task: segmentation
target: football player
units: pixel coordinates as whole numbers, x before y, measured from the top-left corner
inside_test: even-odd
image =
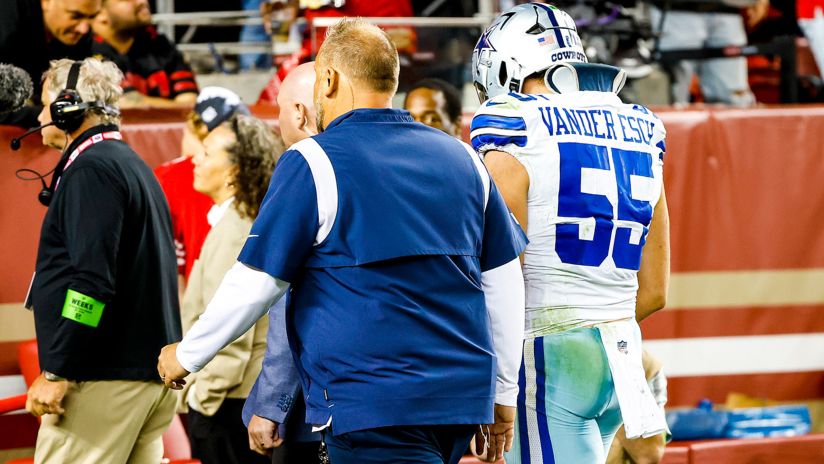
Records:
[[[526,290],[526,328],[514,444],[506,459],[507,463],[603,463],[616,430],[624,422],[627,438],[654,436],[666,430],[666,422],[647,385],[641,362],[641,334],[637,322],[665,305],[669,265],[669,223],[662,176],[666,134],[662,121],[643,106],[623,104],[617,95],[624,82],[626,73],[614,67],[588,63],[572,17],[551,5],[532,3],[519,5],[501,14],[481,36],[473,53],[473,77],[482,105],[472,120],[470,138],[475,149],[485,157],[485,163],[516,219],[527,233],[530,242],[522,256]]]

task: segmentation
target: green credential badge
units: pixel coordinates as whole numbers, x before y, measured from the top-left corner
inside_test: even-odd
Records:
[[[96,328],[101,318],[105,305],[104,303],[93,298],[73,290],[68,289],[62,312],[62,317],[66,318],[85,325]]]

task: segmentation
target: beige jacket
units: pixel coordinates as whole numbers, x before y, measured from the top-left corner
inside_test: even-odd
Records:
[[[264,316],[248,331],[217,354],[215,358],[200,371],[187,377],[187,385],[181,397],[180,411],[184,413],[189,405],[207,417],[216,413],[225,398],[247,398],[260,371],[265,350],[268,325],[268,317]],[[200,256],[194,263],[182,302],[182,323],[184,335],[203,313],[227,271],[235,264],[252,226],[252,219],[242,218],[232,204],[217,224],[211,229],[202,247]]]

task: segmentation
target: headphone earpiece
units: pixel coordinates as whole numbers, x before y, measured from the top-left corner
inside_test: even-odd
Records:
[[[50,113],[53,124],[58,128],[66,132],[73,132],[81,126],[85,117],[86,110],[93,106],[84,102],[76,89],[79,72],[83,62],[75,61],[71,66],[68,74],[66,86],[49,106]],[[56,186],[56,182],[59,176],[58,168],[62,171],[67,155],[65,150],[58,165],[53,171],[56,173],[52,176],[50,185],[46,186],[42,176],[43,188],[38,195],[38,201],[45,206],[49,206]]]
[[[78,128],[82,123],[85,117],[85,113],[89,106],[88,104],[84,104],[80,95],[77,91],[76,87],[82,62],[75,61],[69,70],[66,86],[49,106],[51,118],[56,127],[67,132],[72,132]]]
[[[50,112],[52,120],[59,129],[69,132],[72,132],[80,126],[84,120],[86,111],[89,107],[88,103],[83,103],[81,98],[75,90],[71,89],[64,89],[50,105]]]

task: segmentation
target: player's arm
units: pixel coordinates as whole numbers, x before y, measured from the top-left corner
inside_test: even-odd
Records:
[[[637,276],[639,284],[636,303],[636,318],[639,322],[656,311],[664,307],[666,303],[670,272],[670,256],[669,221],[668,210],[664,188],[662,187],[660,198],[655,207],[652,220],[649,229],[647,240],[642,252],[641,265]]]
[[[630,462],[641,464],[641,463],[656,464],[660,462],[664,455],[666,444],[666,438],[664,433],[647,438],[627,439],[624,430],[623,425],[616,434],[609,452],[606,464],[624,464],[629,458]]]
[[[511,155],[500,151],[487,151],[484,157],[484,162],[498,189],[501,193],[507,206],[513,214],[525,232],[527,231],[527,199],[529,187],[529,176],[524,166]]]

